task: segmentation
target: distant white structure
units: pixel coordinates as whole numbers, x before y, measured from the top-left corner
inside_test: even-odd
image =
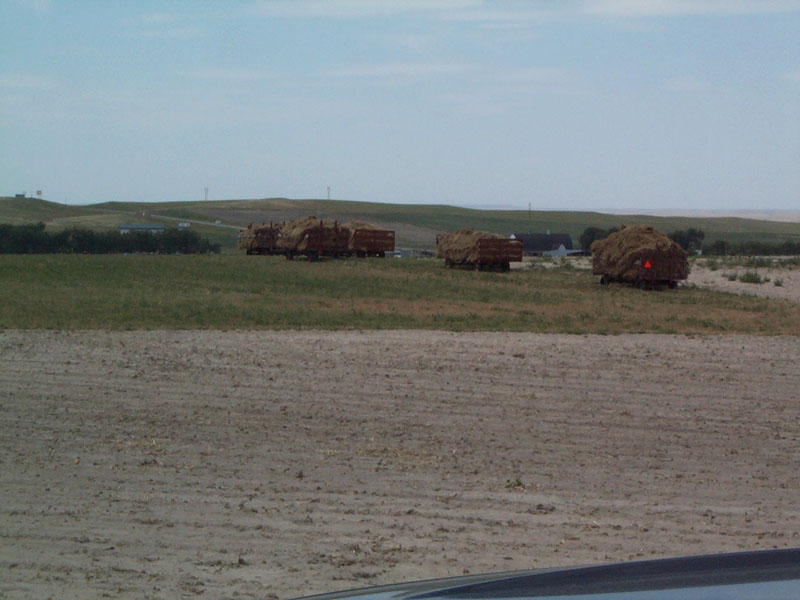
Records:
[[[178,223],[178,228],[181,229],[187,229],[190,227],[190,223],[188,222],[182,222]]]
[[[133,231],[142,231],[155,234],[158,233],[163,232],[165,228],[163,224],[122,224],[118,226],[118,231],[122,234],[127,234]]]
[[[558,248],[553,250],[547,251],[542,252],[542,255],[548,256],[561,257],[565,257],[569,255],[574,253],[574,251],[568,251],[564,245],[565,244],[560,244]]]

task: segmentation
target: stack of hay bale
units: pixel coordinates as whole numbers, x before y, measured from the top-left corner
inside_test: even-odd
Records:
[[[238,249],[247,251],[247,254],[275,254],[277,242],[280,236],[282,224],[265,224],[255,225],[251,223],[246,229],[240,231],[237,245]]]
[[[602,275],[609,281],[637,282],[642,274],[642,267],[649,261],[653,281],[673,281],[686,278],[688,274],[688,261],[686,252],[675,242],[662,233],[649,226],[641,225],[624,226],[617,232],[610,234],[607,238],[595,241],[591,247],[593,258],[593,274]]]
[[[277,248],[289,254],[304,254],[310,256],[324,254],[336,255],[347,252],[349,236],[349,230],[341,226],[337,221],[329,219],[321,219],[311,216],[305,218],[286,222],[281,229],[280,236],[277,241]]]
[[[437,235],[436,252],[436,257],[445,259],[445,263],[448,267],[459,266],[481,269],[488,268],[497,268],[503,270],[508,270],[510,261],[522,261],[522,245],[520,241],[507,238],[501,235],[465,227],[454,233]]]

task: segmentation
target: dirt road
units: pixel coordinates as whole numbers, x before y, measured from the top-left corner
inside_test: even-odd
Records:
[[[800,546],[800,375],[798,338],[628,336],[608,337],[489,333],[397,332],[7,332],[0,332],[0,596],[7,598],[281,598],[391,581],[478,572],[744,549]]]

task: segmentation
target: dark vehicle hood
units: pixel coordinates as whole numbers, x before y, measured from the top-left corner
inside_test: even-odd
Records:
[[[591,566],[523,571],[458,577],[367,588],[308,597],[315,600],[327,600],[351,598],[360,600],[461,599],[488,600],[536,598],[602,599],[643,600],[663,600],[677,598],[692,600],[729,599],[734,600],[797,600],[800,596],[800,548],[684,557]]]

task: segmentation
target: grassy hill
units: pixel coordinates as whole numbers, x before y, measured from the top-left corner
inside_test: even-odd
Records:
[[[534,211],[529,215],[528,211],[498,210],[482,210],[440,205],[408,205],[326,200],[294,200],[280,198],[185,202],[137,203],[112,202],[83,206],[70,206],[34,199],[0,198],[0,222],[20,223],[43,221],[49,228],[59,229],[69,227],[113,228],[123,222],[160,223],[170,226],[181,220],[191,221],[193,229],[228,248],[235,248],[238,228],[253,222],[281,221],[312,215],[346,221],[358,219],[396,230],[398,247],[430,248],[434,246],[436,233],[453,231],[468,226],[507,235],[514,232],[538,232],[569,233],[577,245],[578,236],[589,226],[607,228],[622,224],[641,223],[650,225],[666,233],[691,227],[703,229],[707,243],[721,238],[733,242],[756,240],[765,242],[800,241],[800,224],[731,217],[694,217],[634,215],[613,215],[594,212],[552,211]]]

